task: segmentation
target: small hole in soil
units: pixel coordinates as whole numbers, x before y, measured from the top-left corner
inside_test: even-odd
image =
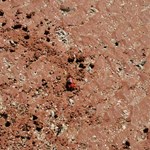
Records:
[[[28,19],[31,19],[33,15],[34,17],[35,13],[36,12],[32,12],[26,15],[27,20]]]
[[[57,132],[57,136],[60,134],[63,128],[63,126],[61,125],[56,126],[58,127]]]
[[[4,2],[7,0],[2,0]]]
[[[43,86],[47,87],[47,83],[45,79],[42,79],[42,86]]]
[[[129,149],[130,146],[130,142],[129,141],[125,141],[123,149],[124,148],[125,149]]]
[[[17,24],[12,27],[14,29],[19,29],[23,26],[21,24]]]
[[[9,116],[5,113],[1,114],[0,115],[0,116],[4,118],[5,119],[9,118],[7,117]]]
[[[134,60],[131,59],[130,62],[133,63],[134,63]]]
[[[42,129],[42,127],[36,127],[36,129],[39,133]]]
[[[4,14],[3,10],[0,10],[0,16],[3,16]]]
[[[119,71],[122,71],[122,68],[118,68]]]
[[[84,69],[85,68],[87,67],[82,63],[81,64],[80,62],[79,67]]]
[[[94,68],[94,64],[91,63],[89,66],[93,69]]]
[[[21,136],[18,135],[14,137],[18,138]]]
[[[29,140],[32,139],[28,136],[26,137],[28,141]]]
[[[130,146],[130,142],[128,140],[127,142],[126,140],[125,145],[129,147]]]
[[[11,124],[8,120],[5,124],[6,127],[9,127]]]
[[[32,144],[35,145],[35,141],[33,141]]]
[[[76,63],[80,62],[84,62],[85,58],[85,57],[82,56],[76,59]]]
[[[115,46],[119,46],[119,42],[115,42]]]
[[[34,115],[32,117],[33,121],[34,120],[38,119],[38,117]]]
[[[73,63],[74,61],[74,57],[69,57],[68,60],[69,63]]]
[[[141,64],[143,67],[145,65],[146,61],[142,61]]]
[[[25,35],[24,38],[25,39],[27,40],[31,37],[29,35]]]
[[[21,139],[25,139],[27,137],[21,136]]]
[[[52,42],[52,46],[55,46],[55,42]]]
[[[61,5],[60,10],[64,12],[69,12],[71,9],[69,7],[62,6]]]
[[[2,22],[2,26],[5,26],[6,25],[5,21],[3,24]]]
[[[50,42],[50,38],[47,37],[46,40],[48,42]]]
[[[142,56],[145,57],[147,55],[144,53],[142,53]]]
[[[45,30],[44,34],[47,35],[49,34],[49,31]]]
[[[54,118],[57,118],[59,116],[56,114],[55,113]]]
[[[107,47],[108,46],[104,46],[105,50]]]
[[[31,18],[31,14],[28,14],[27,13],[26,18],[30,19]]]
[[[28,32],[28,28],[26,27],[22,27],[22,29],[23,31]]]
[[[15,52],[15,49],[10,49],[10,52]]]
[[[147,128],[143,129],[144,134],[145,133],[148,133],[149,129]]]

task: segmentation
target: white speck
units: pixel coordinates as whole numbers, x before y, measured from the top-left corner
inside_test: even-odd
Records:
[[[126,125],[122,125],[122,129],[125,130],[126,129]]]
[[[70,99],[68,100],[70,105],[74,105],[74,100],[72,99]]]
[[[55,113],[52,109],[50,112],[51,117],[54,117],[55,115]]]
[[[86,82],[88,82],[88,79],[86,78],[83,80]]]

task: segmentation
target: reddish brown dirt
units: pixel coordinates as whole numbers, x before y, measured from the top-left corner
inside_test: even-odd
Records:
[[[150,150],[150,46],[150,4],[148,0],[21,0],[1,0],[0,3],[0,150],[123,150],[127,149],[136,150]],[[75,86],[73,89],[66,89],[66,81],[69,74],[72,78]]]

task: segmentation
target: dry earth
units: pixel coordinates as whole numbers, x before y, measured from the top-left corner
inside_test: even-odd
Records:
[[[129,149],[134,150],[150,150],[150,46],[150,0],[1,0],[0,3],[0,150],[125,150]],[[73,90],[66,89],[66,80],[68,75],[71,75],[76,86]]]

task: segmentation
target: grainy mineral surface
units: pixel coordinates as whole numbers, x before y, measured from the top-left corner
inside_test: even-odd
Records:
[[[129,149],[134,150],[150,150],[150,46],[150,0],[0,0],[0,150],[125,150]],[[66,82],[69,74],[71,81],[70,85],[74,85],[72,89],[66,88]]]

